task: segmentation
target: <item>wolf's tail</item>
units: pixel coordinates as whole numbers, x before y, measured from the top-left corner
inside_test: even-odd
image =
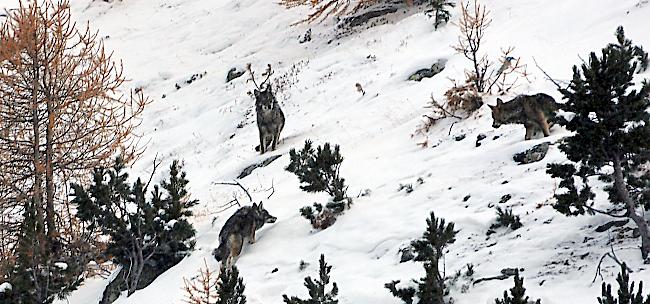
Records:
[[[228,242],[220,242],[219,247],[213,250],[213,255],[216,259],[217,261],[221,261],[226,259],[227,258],[228,250],[226,243]]]

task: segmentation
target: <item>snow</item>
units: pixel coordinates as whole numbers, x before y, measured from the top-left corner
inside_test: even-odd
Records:
[[[493,130],[489,107],[485,106],[463,122],[442,121],[426,137],[412,135],[422,118],[431,95],[440,101],[452,78],[460,81],[469,63],[449,47],[455,43],[458,30],[450,24],[434,32],[431,20],[420,13],[335,40],[331,22],[313,25],[288,26],[305,15],[308,7],[286,10],[270,0],[134,0],[113,2],[72,0],[72,8],[79,25],[88,20],[116,57],[123,60],[129,88],[141,87],[156,101],[147,109],[144,122],[139,128],[149,146],[129,176],[148,176],[157,153],[168,164],[176,158],[184,161],[192,197],[200,200],[192,220],[197,231],[196,250],[146,288],[114,302],[118,304],[147,303],[182,303],[183,278],[194,277],[205,262],[211,270],[219,267],[211,252],[218,244],[218,230],[235,209],[215,214],[239,190],[214,183],[233,180],[243,168],[275,154],[284,156],[240,181],[278,220],[257,232],[257,243],[245,246],[237,263],[246,284],[248,303],[282,304],[282,294],[306,296],[302,278],[315,274],[321,252],[332,266],[332,278],[340,287],[340,303],[401,303],[382,286],[398,278],[404,282],[423,276],[422,265],[415,262],[399,263],[399,249],[422,234],[429,211],[456,223],[459,234],[444,260],[449,275],[471,263],[475,266],[476,278],[496,275],[505,267],[522,267],[528,294],[546,304],[593,303],[600,292],[600,279],[591,285],[598,259],[612,247],[633,268],[632,279],[650,280],[650,273],[642,263],[636,239],[614,239],[606,233],[594,233],[595,227],[611,220],[603,216],[564,217],[550,207],[557,182],[544,173],[547,163],[567,161],[554,144],[542,162],[519,166],[512,161],[512,155],[545,141],[555,142],[570,133],[555,126],[549,138],[524,141],[524,126],[512,124]],[[591,51],[597,51],[614,40],[614,29],[623,24],[630,40],[650,48],[647,19],[650,7],[638,1],[593,0],[581,1],[484,0],[494,19],[485,36],[484,50],[496,60],[501,48],[516,46],[515,54],[528,64],[531,83],[518,88],[518,93],[546,93],[560,99],[558,92],[533,65],[532,57],[552,76],[563,82],[571,79],[571,67]],[[299,207],[328,200],[326,195],[301,192],[297,178],[284,170],[290,148],[300,148],[305,139],[340,144],[344,160],[341,169],[355,203],[331,228],[316,233],[298,212]],[[224,77],[232,67],[243,68],[249,61],[257,71],[272,63],[277,78],[296,66],[293,83],[279,94],[287,121],[278,150],[260,157],[254,150],[258,139],[252,99],[245,93],[253,88],[246,75],[227,84]],[[450,290],[456,304],[491,303],[512,285],[512,280],[482,282],[461,292],[462,279]],[[513,195],[506,205],[522,218],[523,228],[513,231],[502,229],[487,238],[486,231],[495,218],[494,206],[504,194]],[[92,279],[61,303],[97,303],[108,280]],[[409,74],[441,58],[447,59],[447,68],[435,77],[418,82],[405,81]],[[613,282],[619,266],[605,258],[602,273],[607,282]],[[425,181],[410,194],[395,191],[400,184],[415,184],[419,177]],[[311,28],[313,41],[299,45],[298,38]],[[597,200],[602,207],[608,195],[599,190]],[[187,85],[186,80],[205,71],[206,75]],[[476,148],[475,138],[482,133],[488,137]],[[363,96],[356,91],[355,83],[360,83],[367,93]],[[311,264],[302,272],[298,268],[301,259]],[[431,143],[427,149],[416,145],[426,139]],[[453,140],[459,134],[466,134],[464,141]],[[486,102],[493,105],[497,96],[490,96]],[[356,194],[368,190],[369,195],[356,198]],[[275,194],[265,192],[273,183]]]
[[[4,283],[0,284],[0,293],[4,293],[12,290],[13,288],[11,284],[7,282],[2,282]]]
[[[58,262],[54,263],[55,267],[59,268],[59,269],[64,271],[67,270],[68,266],[68,264],[64,262]]]

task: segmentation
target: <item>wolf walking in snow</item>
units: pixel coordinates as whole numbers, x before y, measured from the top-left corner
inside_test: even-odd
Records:
[[[504,124],[524,124],[526,129],[525,140],[530,140],[537,130],[541,130],[545,137],[550,135],[549,130],[558,109],[558,105],[552,97],[546,94],[541,93],[533,95],[520,95],[505,103],[499,97],[495,106],[489,105],[492,111],[493,127],[497,128]]]
[[[279,141],[281,132],[285,123],[285,117],[272,90],[272,86],[268,81],[273,72],[269,63],[266,72],[261,75],[266,75],[266,79],[259,85],[257,84],[250,63],[247,68],[251,76],[250,80],[254,83],[255,87],[254,93],[257,117],[257,124],[259,133],[260,143],[255,149],[262,154],[266,152],[270,145],[271,151],[275,150]]]
[[[233,263],[233,259],[237,257],[241,252],[243,245],[244,238],[248,238],[249,243],[252,244],[255,242],[255,234],[256,230],[262,227],[266,223],[273,223],[278,219],[270,214],[267,210],[263,208],[262,202],[258,205],[254,203],[252,206],[245,206],[239,209],[226,221],[219,234],[219,246],[212,253],[218,261],[223,261],[226,267],[231,267]]]

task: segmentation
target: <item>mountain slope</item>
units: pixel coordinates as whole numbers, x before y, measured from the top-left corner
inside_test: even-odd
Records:
[[[193,196],[201,200],[194,222],[198,231],[196,252],[158,278],[151,286],[115,303],[181,303],[183,279],[194,276],[205,260],[212,270],[219,268],[210,251],[218,245],[217,234],[233,209],[215,214],[237,189],[214,183],[231,180],[245,167],[264,159],[253,150],[258,141],[252,98],[245,93],[254,87],[244,76],[226,84],[225,75],[231,67],[243,68],[248,61],[259,70],[272,63],[277,77],[287,73],[294,83],[281,92],[280,99],[287,121],[279,150],[268,154],[284,156],[241,180],[279,221],[260,229],[255,245],[246,245],[237,264],[246,283],[249,303],[282,303],[281,294],[304,296],[303,277],[315,274],[320,252],[333,267],[332,278],[339,284],[341,303],[399,303],[382,286],[393,279],[409,280],[423,275],[420,263],[399,263],[398,249],[422,234],[429,211],[454,222],[460,231],[445,260],[449,276],[469,263],[475,264],[476,277],[493,276],[505,267],[522,267],[529,294],[547,304],[594,303],[601,286],[590,284],[600,256],[609,250],[609,235],[594,233],[594,227],[609,221],[602,216],[567,218],[550,208],[556,184],[545,172],[546,163],[565,160],[555,145],[543,161],[518,167],[511,156],[541,142],[557,140],[568,134],[556,126],[549,138],[523,142],[524,127],[511,125],[494,130],[487,105],[462,122],[444,121],[429,133],[430,148],[423,149],[416,144],[424,139],[410,137],[423,117],[431,94],[439,100],[451,83],[448,78],[461,79],[469,63],[449,47],[456,41],[457,28],[450,24],[434,32],[431,19],[420,13],[335,40],[331,22],[311,26],[314,40],[301,45],[297,40],[310,26],[288,26],[306,14],[306,8],[285,9],[272,1],[252,0],[230,1],[196,0],[128,0],[112,3],[76,0],[71,3],[77,19],[99,30],[107,45],[124,64],[130,87],[142,87],[154,100],[140,129],[149,145],[146,153],[133,170],[145,175],[156,153],[167,162],[176,158],[184,160]],[[532,74],[531,83],[518,88],[519,93],[545,92],[559,99],[557,91],[532,64],[533,56],[554,78],[569,79],[572,66],[590,51],[596,51],[614,40],[615,27],[622,24],[633,41],[650,48],[646,17],[650,12],[650,5],[637,5],[638,1],[566,1],[559,3],[529,0],[485,0],[493,19],[483,49],[496,59],[500,48],[514,46]],[[347,179],[351,196],[369,189],[370,195],[354,199],[354,206],[327,230],[316,233],[298,213],[299,207],[327,200],[324,195],[301,193],[296,177],[285,171],[289,149],[301,147],[304,139],[340,144],[344,158],[341,175]],[[512,285],[511,280],[482,282],[461,293],[462,279],[451,291],[457,303],[490,303]],[[488,238],[485,233],[495,217],[494,205],[507,193],[513,197],[505,204],[522,216],[523,228],[513,232],[502,230]],[[615,240],[616,253],[632,265],[634,279],[650,277],[641,263],[636,239]],[[447,67],[441,74],[421,82],[404,81],[410,73],[440,58],[448,59]],[[103,282],[90,281],[66,301],[73,304],[91,303],[101,296]],[[606,259],[604,274],[610,282],[618,269]],[[397,192],[399,184],[413,183],[413,193]],[[477,134],[488,136],[480,147],[474,146]],[[311,265],[301,273],[297,266],[302,259]],[[361,97],[354,85],[359,82],[367,93]],[[206,75],[189,84],[185,81],[206,71]],[[275,192],[268,200],[268,188],[273,184]],[[496,97],[487,97],[487,103],[493,104]],[[297,73],[287,72],[296,64]],[[466,140],[453,139],[463,133]]]

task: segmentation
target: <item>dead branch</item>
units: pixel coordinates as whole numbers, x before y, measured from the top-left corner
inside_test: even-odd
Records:
[[[537,62],[535,58],[533,56],[533,60],[537,68],[544,74],[546,78],[552,82],[556,87],[559,90],[563,90],[564,88],[556,81],[544,70],[543,70]]]
[[[255,79],[255,75],[253,71],[252,70],[251,65],[249,62],[246,67],[246,68],[250,75],[250,77],[247,81],[252,81],[255,86],[258,90],[263,90],[265,85],[269,86],[268,82],[270,78],[270,76],[274,73],[270,64],[267,64],[267,68],[265,72],[261,75],[266,77],[262,83],[258,85]]]
[[[610,236],[610,252],[605,253],[600,259],[598,264],[596,270],[594,277],[591,283],[595,283],[596,280],[599,275],[603,281],[604,279],[601,272],[601,267],[602,263],[606,256],[610,258],[620,266],[623,267],[624,263],[620,261],[618,257],[616,255],[614,250],[612,241]],[[624,266],[627,268],[628,272],[633,273],[634,271],[626,265]]]
[[[271,194],[267,196],[267,199],[270,199],[275,192],[274,184],[274,180],[272,178],[271,187],[268,189],[264,191],[267,191],[272,190]]]

